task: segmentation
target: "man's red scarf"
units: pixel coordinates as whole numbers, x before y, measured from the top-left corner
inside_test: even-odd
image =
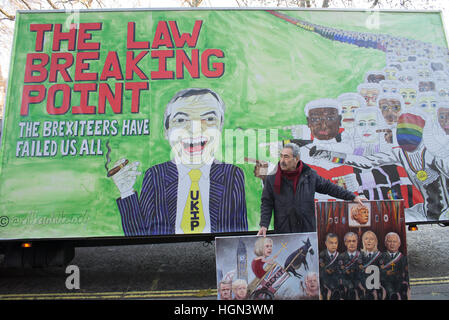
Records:
[[[294,194],[296,193],[296,187],[301,173],[303,168],[303,164],[302,161],[299,161],[297,166],[295,170],[293,171],[285,171],[281,169],[279,161],[278,163],[278,167],[275,178],[274,188],[276,193],[280,194],[282,179],[282,177],[286,177],[285,178],[290,180],[293,184]]]

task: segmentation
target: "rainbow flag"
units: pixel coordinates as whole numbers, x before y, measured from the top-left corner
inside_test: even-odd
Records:
[[[333,157],[332,162],[335,163],[343,164],[345,160],[344,158],[337,157]]]
[[[409,113],[405,113],[400,116],[398,120],[397,129],[397,139],[398,143],[402,149],[408,152],[413,152],[418,146],[421,143],[422,139],[423,128],[425,124],[425,120],[421,117],[417,115]]]

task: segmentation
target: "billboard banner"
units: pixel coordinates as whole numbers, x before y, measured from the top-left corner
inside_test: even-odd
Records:
[[[316,203],[317,215],[321,297],[325,300],[406,300],[410,299],[410,291],[404,211],[403,201],[369,201],[363,206],[354,203],[338,201],[320,201]]]
[[[252,236],[230,237],[215,237],[215,244],[218,300],[318,300],[320,295],[319,288],[319,275],[317,247],[317,233],[291,233],[293,234],[271,235],[266,237]]]
[[[325,177],[371,200],[404,199],[406,223],[448,220],[448,151],[449,117],[448,52],[440,12],[293,10],[212,10],[125,10],[17,12],[2,135],[0,178],[0,239],[12,239],[152,236],[197,233],[211,234],[257,230],[259,226],[262,178],[276,167],[279,149],[287,140],[301,145],[301,159]]]

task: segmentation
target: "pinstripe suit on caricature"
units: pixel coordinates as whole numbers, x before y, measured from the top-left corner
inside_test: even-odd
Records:
[[[138,162],[125,165],[119,172],[112,177],[121,195],[117,202],[121,217],[124,234],[128,236],[194,233],[210,233],[244,231],[248,230],[243,170],[233,165],[222,163],[213,158],[218,146],[223,125],[225,106],[218,94],[209,89],[190,88],[178,92],[167,105],[164,117],[165,135],[170,144],[175,159],[151,167],[145,172],[140,197],[133,189],[136,178],[141,173],[137,170]],[[125,159],[120,159],[114,166],[120,165]]]

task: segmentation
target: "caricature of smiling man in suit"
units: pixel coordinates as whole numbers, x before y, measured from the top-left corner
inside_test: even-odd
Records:
[[[232,232],[248,230],[243,171],[234,165],[219,162],[213,156],[218,147],[224,120],[225,105],[220,96],[210,89],[190,88],[177,92],[167,105],[164,116],[165,137],[170,143],[173,159],[149,168],[145,174],[140,195],[132,189],[137,176],[141,173],[137,171],[138,162],[128,164],[112,177],[121,195],[117,203],[121,215],[123,229],[126,236],[173,234]],[[115,164],[123,163],[123,158]]]

